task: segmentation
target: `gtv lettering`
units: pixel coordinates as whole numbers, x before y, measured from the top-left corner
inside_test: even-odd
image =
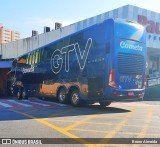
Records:
[[[79,43],[72,44],[64,47],[60,49],[56,49],[53,53],[51,57],[51,68],[53,72],[53,73],[58,74],[61,70],[63,65],[63,61],[65,64],[65,71],[68,72],[69,72],[69,68],[70,52],[71,52],[75,51],[77,60],[80,68],[82,70],[84,69],[88,55],[90,49],[92,44],[92,40],[90,37],[87,41],[84,51],[81,51],[79,44]]]

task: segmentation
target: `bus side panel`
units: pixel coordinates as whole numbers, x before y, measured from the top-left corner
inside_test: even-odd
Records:
[[[106,100],[110,100],[111,95],[112,91],[110,86],[108,85],[109,79],[110,70],[113,68],[113,63],[115,59],[113,59],[114,51],[114,22],[113,20],[109,20],[111,21],[106,22],[107,33],[106,38],[105,58],[105,88],[103,100],[106,101]]]
[[[87,82],[88,88],[88,96],[87,101],[101,101],[101,100],[103,97],[105,89],[105,84],[106,78],[105,73],[106,75],[105,55],[106,50],[106,36],[108,29],[106,26],[106,23],[102,23],[95,28],[89,31],[88,34],[88,38],[90,35],[93,40],[93,44],[92,47],[88,56],[88,61],[86,65],[87,74],[87,78],[88,84]]]
[[[68,91],[70,87],[74,86],[80,88],[80,94],[82,99],[88,101],[101,101],[107,95],[109,90],[106,87],[108,81],[108,77],[109,69],[111,68],[110,59],[113,41],[112,34],[113,28],[113,21],[109,20],[103,23],[95,25],[75,34],[71,35],[60,40],[52,43],[46,46],[29,53],[21,57],[21,63],[23,62],[22,70],[28,74],[28,78],[32,77],[29,75],[37,75],[41,74],[41,81],[36,83],[37,88],[33,87],[33,90],[39,88],[39,96],[56,96],[59,87],[64,86]],[[34,85],[34,78],[33,79],[33,83],[28,86]],[[110,48],[108,50],[108,43],[110,44]],[[86,52],[87,48],[89,49],[88,54]],[[56,50],[57,54],[54,54]],[[57,69],[55,70],[54,68],[55,66]],[[58,68],[56,67],[61,67],[57,70]],[[27,88],[27,83],[25,87]]]

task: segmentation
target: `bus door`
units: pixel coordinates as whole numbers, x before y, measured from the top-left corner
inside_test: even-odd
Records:
[[[98,99],[97,98],[99,99],[104,94],[103,89],[104,85],[104,81],[103,77],[96,77],[92,78],[88,78],[88,90],[89,94],[88,92],[89,95],[88,95],[90,99],[96,99],[94,98]]]
[[[99,61],[92,63],[89,64],[88,69],[88,93],[89,99],[101,99],[103,97],[104,93],[104,89],[105,81],[104,83],[105,77],[105,70],[104,66],[105,66],[104,62],[104,58],[100,58],[102,59],[99,59]]]

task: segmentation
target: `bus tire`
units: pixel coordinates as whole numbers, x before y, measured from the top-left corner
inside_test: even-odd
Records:
[[[73,92],[71,93],[70,100],[71,104],[76,107],[80,106],[81,102],[81,101],[78,89],[77,89],[73,90]]]
[[[28,98],[27,94],[25,90],[23,90],[22,95],[22,99],[28,99]]]
[[[23,92],[19,91],[17,93],[17,99],[20,100],[22,99],[22,93]]]
[[[108,102],[99,102],[100,106],[103,107],[109,106],[111,103],[111,101],[106,101]]]
[[[65,88],[60,88],[58,91],[57,97],[59,102],[63,104],[67,103],[68,100],[67,97]]]

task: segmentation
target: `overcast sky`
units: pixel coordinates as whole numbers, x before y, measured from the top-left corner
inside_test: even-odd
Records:
[[[43,28],[44,26],[48,26],[52,29],[54,29],[54,23],[56,22],[60,22],[65,26],[76,22],[85,19],[114,9],[128,4],[136,6],[150,10],[160,13],[160,1],[158,0],[0,0],[0,23],[1,23],[6,27],[20,32],[21,34],[21,38],[24,38],[32,36],[31,35],[32,30],[36,30],[40,33],[43,33]]]

